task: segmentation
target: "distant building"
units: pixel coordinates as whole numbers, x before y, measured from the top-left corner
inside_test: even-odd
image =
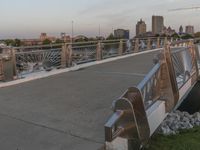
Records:
[[[189,25],[187,26],[186,27],[186,31],[185,31],[187,34],[194,35],[194,26]]]
[[[21,40],[22,44],[22,45],[27,46],[40,45],[42,45],[42,41],[39,39],[23,39]]]
[[[184,32],[182,24],[179,28],[179,33],[181,36]]]
[[[137,22],[136,27],[136,36],[144,36],[142,35],[146,34],[146,27],[147,29],[146,24],[141,18],[141,20]]]
[[[66,35],[67,34],[63,32],[60,34],[62,40],[63,39],[64,39]]]
[[[47,39],[48,39],[47,34],[48,33],[41,33],[40,38],[41,41],[43,41]]]
[[[67,33],[61,33],[60,36],[61,36],[61,40],[64,42],[70,42],[71,41],[71,37],[68,35],[65,34]]]
[[[164,27],[164,20],[163,16],[152,16],[152,31],[154,35],[159,34],[161,34]]]
[[[41,33],[40,37],[40,41],[42,41],[43,43],[43,41],[48,39],[49,40],[54,43],[56,41],[56,37],[46,35],[48,34],[46,33]]]
[[[92,41],[97,40],[105,40],[105,37],[101,36],[96,36],[96,38],[90,38]]]
[[[171,36],[177,32],[169,26],[168,28],[166,27],[163,28],[162,33],[163,34],[168,35],[166,36]]]
[[[114,31],[114,36],[115,38],[124,39],[129,39],[130,35],[129,37],[129,30],[119,29],[115,30]]]

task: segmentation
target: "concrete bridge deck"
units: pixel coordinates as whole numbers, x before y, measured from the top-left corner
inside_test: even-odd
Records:
[[[94,66],[77,71],[65,73],[45,78],[0,89],[0,149],[9,150],[75,150],[94,150],[100,148],[104,142],[104,124],[112,113],[110,107],[113,101],[119,97],[127,88],[138,84],[150,70],[154,64],[152,60],[157,51],[156,51],[107,63]]]

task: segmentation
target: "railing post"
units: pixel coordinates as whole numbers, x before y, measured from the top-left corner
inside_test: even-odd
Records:
[[[147,49],[150,50],[151,48],[151,38],[148,38],[147,45]]]
[[[198,80],[199,76],[199,72],[197,58],[198,58],[197,55],[198,55],[195,48],[196,48],[194,42],[195,41],[190,40],[189,43],[189,51],[192,57],[192,60],[193,68],[195,71],[195,73],[192,77],[192,84],[193,84]]]
[[[160,48],[160,38],[158,36],[157,41],[157,48]]]
[[[134,50],[136,54],[139,50],[139,39],[137,37],[135,40],[135,49]]]
[[[164,49],[166,46],[169,42],[167,37],[165,37],[164,40]],[[172,41],[171,40],[171,42],[172,42]]]
[[[11,50],[11,58],[13,66],[13,79],[16,79],[17,77],[17,73],[16,60],[16,55],[15,51],[16,51],[13,47]]]
[[[174,68],[172,59],[170,45],[167,39],[165,39],[164,56],[164,61],[166,65],[166,66],[163,73],[162,72],[162,76],[167,76],[168,80],[163,80],[162,86],[164,86],[168,85],[168,88],[165,89],[165,93],[168,93],[168,95],[169,96],[165,95],[166,96],[171,98],[168,98],[168,101],[166,105],[166,109],[168,112],[172,110],[172,109],[177,103],[179,99],[179,93],[176,77]]]
[[[62,45],[61,56],[61,68],[66,68],[67,66],[67,45],[65,44]]]
[[[173,36],[172,38],[171,36],[171,42],[175,41],[174,40]]]
[[[68,44],[67,47],[67,67],[71,67],[72,63],[72,55],[73,53],[72,44]]]
[[[70,67],[72,62],[71,63],[72,59],[72,48],[71,44],[63,44],[61,54],[61,68],[63,68]]]
[[[3,69],[4,71],[3,66],[3,59],[0,54],[0,81],[4,80],[4,74]]]
[[[96,55],[96,60],[98,61],[102,60],[102,46],[100,41],[99,40],[97,44]]]
[[[123,55],[123,40],[120,40],[119,45],[118,54],[119,56]]]

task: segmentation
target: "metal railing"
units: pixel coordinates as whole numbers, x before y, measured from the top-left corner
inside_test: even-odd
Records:
[[[12,51],[13,62],[15,71],[15,75],[19,78],[25,77],[30,74],[43,71],[49,71],[57,69],[69,67],[73,66],[94,61],[99,61],[103,59],[125,55],[153,49],[161,47],[160,41],[165,39],[157,38],[142,38],[144,39],[122,40],[124,39],[118,40],[92,41],[90,42],[66,43],[62,44],[42,45],[40,46],[18,47],[12,47],[8,48]]]
[[[60,68],[61,66],[61,49],[52,49],[48,50],[39,50],[24,52],[16,52],[16,61],[17,73],[21,75],[29,74],[34,72],[43,71],[49,71],[53,69],[54,68]]]
[[[158,61],[152,69],[146,76],[142,82],[136,87],[132,87],[127,90],[119,99],[113,102],[113,108],[114,112],[112,117],[108,121],[105,125],[105,140],[107,145],[111,144],[115,139],[119,137],[127,139],[127,147],[130,148],[130,144],[135,147],[131,149],[138,149],[142,146],[146,144],[150,137],[155,131],[160,124],[165,118],[167,113],[171,112],[182,99],[188,90],[197,82],[199,74],[199,70],[197,67],[197,61],[200,55],[197,57],[194,44],[192,40],[187,40],[185,41],[179,41],[170,43],[167,41],[165,41],[165,46],[162,52],[158,56]]]
[[[72,64],[79,64],[88,62],[93,61],[97,60],[96,59],[96,45],[89,45],[85,46],[76,46],[72,47]]]
[[[149,109],[147,108],[149,107],[153,104],[155,100],[159,99],[160,95],[159,96],[160,84],[160,79],[159,79],[161,75],[161,64],[159,63],[157,63],[145,78],[145,79],[136,87],[140,90],[143,97],[143,98],[145,109]]]

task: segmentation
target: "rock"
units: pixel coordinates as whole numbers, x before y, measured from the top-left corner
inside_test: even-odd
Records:
[[[193,117],[194,119],[195,117],[195,121],[199,121],[200,123],[200,113],[198,112],[194,114]]]
[[[163,126],[162,128],[161,126],[161,130],[164,135],[168,135],[172,134],[172,130],[167,126]]]
[[[161,127],[157,130],[162,134],[167,135],[171,135],[179,133],[180,130],[186,129],[190,129],[196,126],[200,126],[200,113],[198,112],[192,115],[186,112],[175,111],[171,113],[170,113],[160,126]]]

